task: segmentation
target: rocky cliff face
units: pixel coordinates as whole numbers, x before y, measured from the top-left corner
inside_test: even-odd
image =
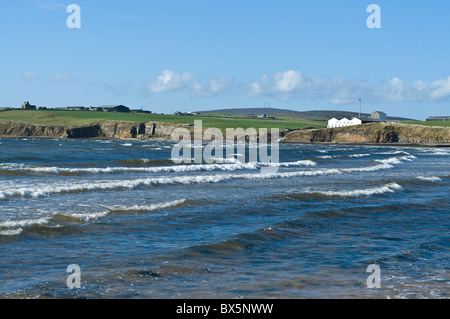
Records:
[[[65,128],[61,127],[52,127],[40,126],[12,121],[0,121],[0,136],[17,137],[28,137],[32,136],[37,137],[58,137],[62,136],[65,132]]]
[[[380,144],[387,143],[410,144],[450,144],[450,127],[433,127],[393,123],[371,123],[362,125],[341,128],[300,130],[291,132],[284,130],[280,132],[284,142],[299,143],[355,143]],[[134,139],[170,139],[172,132],[181,125],[170,123],[157,123],[105,122],[79,127],[63,127],[43,126],[13,121],[0,121],[0,137],[25,137],[78,139],[89,138]]]
[[[44,126],[12,121],[0,121],[0,136],[9,137],[27,137],[50,138],[79,139],[86,138],[106,138],[129,139],[147,139],[156,138],[169,139],[174,129],[180,125],[168,123],[142,123],[120,122],[105,122],[79,127],[58,127]]]
[[[355,126],[329,129],[318,129],[295,131],[288,134],[284,137],[284,142],[301,143],[362,143],[375,144],[382,143],[415,144],[441,144],[450,143],[450,128],[444,127],[431,127],[419,125],[414,125],[395,123],[372,123]]]

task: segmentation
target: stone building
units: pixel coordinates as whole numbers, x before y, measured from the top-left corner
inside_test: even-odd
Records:
[[[35,110],[37,109],[35,105],[31,105],[28,101],[24,103],[23,102],[22,109],[27,110]]]
[[[371,119],[380,120],[380,121],[384,121],[388,118],[387,117],[386,113],[380,111],[376,111],[371,114]]]

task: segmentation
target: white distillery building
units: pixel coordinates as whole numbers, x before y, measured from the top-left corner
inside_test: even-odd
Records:
[[[362,121],[360,119],[356,118],[354,118],[351,120],[344,118],[340,120],[333,118],[328,121],[328,128],[346,127],[348,126],[361,125],[362,123]]]

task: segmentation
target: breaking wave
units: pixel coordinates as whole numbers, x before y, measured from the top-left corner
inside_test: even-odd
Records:
[[[338,169],[324,169],[322,170],[317,170],[299,171],[279,173],[239,174],[221,174],[211,175],[189,176],[158,177],[129,180],[100,181],[96,183],[89,181],[82,182],[75,184],[71,183],[55,185],[41,185],[33,187],[25,187],[14,189],[9,189],[0,191],[0,199],[4,199],[17,196],[28,197],[41,197],[53,194],[59,194],[77,192],[104,190],[127,189],[132,189],[140,186],[161,185],[182,184],[186,185],[204,183],[217,183],[225,181],[238,179],[253,180],[274,179],[307,176],[327,175],[334,174],[342,174]]]
[[[179,200],[163,203],[147,205],[143,205],[123,206],[114,206],[108,207],[109,211],[112,212],[149,212],[161,209],[173,207],[180,205],[186,202],[185,198],[181,200]]]
[[[127,180],[114,180],[91,182],[93,181],[83,181],[76,183],[63,183],[50,185],[46,184],[36,185],[32,187],[23,187],[0,190],[0,200],[18,196],[25,197],[41,197],[53,194],[58,194],[93,191],[101,191],[121,189],[133,189],[141,186],[181,184],[187,185],[191,184],[210,183],[217,183],[232,180],[253,180],[276,179],[307,176],[330,175],[357,172],[368,172],[394,168],[393,164],[397,164],[405,160],[411,161],[416,156],[406,155],[380,160],[376,160],[379,164],[365,167],[349,168],[335,168],[312,170],[308,170],[281,172],[267,172],[236,174],[188,175],[164,177],[152,177]],[[224,171],[249,170],[254,170],[266,166],[279,167],[302,166],[317,166],[316,162],[308,160],[294,162],[276,163],[252,163],[244,164],[233,158],[235,164],[209,164],[187,165],[179,165],[163,167],[124,167],[102,168],[62,168],[28,167],[25,169],[38,170],[58,174],[63,172],[75,174],[80,173],[101,173],[124,172],[151,172],[155,173],[174,172],[187,172],[220,170]],[[10,169],[16,169],[17,167],[10,167]]]
[[[351,172],[368,172],[381,170],[390,169],[394,167],[393,165],[385,163],[380,164],[366,167],[353,168],[349,168],[343,169],[345,168],[340,169],[340,171],[348,173]]]
[[[403,187],[396,183],[391,183],[386,185],[378,187],[373,188],[353,190],[347,191],[308,191],[304,193],[313,194],[319,194],[327,196],[348,197],[355,197],[368,196],[387,193],[393,193],[394,191],[402,188]]]
[[[412,161],[412,160],[417,158],[416,156],[412,155],[403,155],[405,156],[400,156],[388,158],[389,159],[375,160],[378,162],[384,164],[401,164],[403,160],[404,161]]]
[[[354,154],[347,156],[351,158],[355,158],[366,157],[371,156],[371,154]]]
[[[42,225],[48,223],[49,219],[50,218],[40,218],[38,219],[30,219],[14,221],[9,221],[1,222],[0,224],[0,228],[6,228],[23,227],[27,227],[37,225]]]
[[[111,213],[116,212],[150,212],[164,209],[179,206],[187,201],[184,199],[148,205],[134,205],[129,207],[125,206],[116,206],[106,207],[102,211],[83,213],[56,213],[51,216],[34,219],[28,219],[13,221],[5,221],[0,223],[0,236],[16,236],[21,234],[27,228],[35,226],[48,226],[52,221],[52,219],[62,216],[63,217],[74,219],[85,222],[90,222],[105,217]]]
[[[17,229],[13,229],[0,231],[0,236],[15,236],[20,235],[23,231],[22,227]]]
[[[19,220],[15,221],[5,221],[0,223],[0,236],[17,236],[23,233],[24,229],[25,228],[35,226],[40,226],[48,224],[50,217],[46,218],[32,219]]]
[[[443,180],[439,177],[435,176],[417,176],[416,179],[427,181],[436,182],[442,181]]]
[[[253,170],[258,169],[264,166],[279,167],[306,166],[315,166],[318,164],[310,160],[301,160],[296,162],[274,163],[242,163],[232,158],[234,164],[208,164],[186,165],[180,165],[153,167],[118,167],[96,168],[72,168],[50,167],[35,167],[22,164],[0,164],[0,170],[3,170],[19,172],[26,172],[46,174],[64,174],[68,175],[89,174],[103,174],[118,173],[133,172],[152,173],[175,172],[215,171],[216,170],[226,171],[245,170]]]
[[[343,172],[369,172],[381,170],[390,169],[394,167],[393,164],[401,164],[403,160],[404,161],[411,161],[416,158],[418,158],[412,155],[404,155],[406,156],[401,156],[393,157],[386,159],[375,160],[375,162],[379,163],[379,164],[371,166],[366,167],[352,168],[346,168],[339,169]]]

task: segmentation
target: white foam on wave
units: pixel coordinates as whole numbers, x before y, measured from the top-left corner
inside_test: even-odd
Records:
[[[387,159],[375,160],[378,162],[384,164],[401,164],[403,160],[404,161],[412,161],[412,160],[417,158],[416,156],[412,155],[403,155],[405,156],[400,156],[388,158]]]
[[[22,227],[17,229],[12,229],[0,231],[0,236],[15,236],[20,235],[23,231]]]
[[[375,160],[378,162],[385,164],[401,164],[401,160],[400,159],[396,157],[394,157],[390,158],[381,160]]]
[[[371,154],[351,154],[353,155],[349,155],[348,157],[353,158],[358,158],[371,156]]]
[[[168,202],[155,204],[145,205],[122,206],[112,206],[108,207],[110,211],[125,211],[146,212],[150,212],[166,208],[174,207],[182,204],[186,202],[185,198],[180,200],[172,201]]]
[[[449,156],[450,154],[450,152],[449,151],[439,150],[433,150],[432,154],[431,152],[432,155],[443,156]]]
[[[224,181],[240,179],[250,180],[274,179],[307,176],[311,176],[337,174],[343,173],[337,169],[323,169],[321,170],[313,170],[278,173],[236,174],[226,174],[183,176],[161,177],[145,178],[130,180],[99,181],[95,183],[91,181],[79,182],[75,184],[71,183],[64,183],[53,185],[44,184],[33,187],[25,187],[13,189],[9,189],[0,191],[0,199],[4,199],[15,196],[30,197],[41,197],[53,194],[104,190],[127,189],[132,189],[140,186],[161,185],[182,184],[186,185],[204,183],[216,183]]]
[[[393,165],[385,163],[381,163],[381,164],[365,167],[351,168],[347,168],[345,169],[343,168],[339,170],[346,173],[355,172],[370,172],[374,171],[390,169],[394,167]]]
[[[361,189],[346,191],[309,191],[305,193],[316,193],[328,196],[351,197],[355,197],[368,196],[387,193],[392,193],[399,189],[403,187],[396,183],[392,183],[378,187],[365,189]]]
[[[385,155],[402,154],[406,155],[410,155],[411,154],[407,152],[402,150],[394,150],[396,151],[382,152],[376,154]]]
[[[102,212],[83,213],[65,213],[61,214],[61,215],[73,218],[87,222],[101,218],[107,216],[109,213],[109,211],[100,211]]]
[[[0,222],[0,228],[11,228],[24,227],[28,227],[36,225],[43,225],[48,223],[50,218],[40,218],[38,219],[29,219],[13,221],[8,221]]]
[[[107,216],[112,212],[133,212],[131,211],[140,212],[150,212],[154,211],[168,208],[175,207],[182,204],[187,200],[184,199],[154,204],[146,205],[121,206],[107,206],[105,210],[97,212],[83,213],[65,213],[61,215],[87,222],[96,220]]]
[[[112,206],[100,211],[84,213],[54,213],[50,216],[37,219],[30,219],[5,221],[0,223],[0,235],[5,236],[14,236],[19,235],[23,232],[23,228],[34,226],[48,225],[53,216],[58,215],[64,216],[86,222],[94,221],[107,216],[109,214],[114,211],[119,211],[128,212],[132,211],[143,212],[150,212],[177,206],[183,204],[186,200],[184,199],[172,201],[147,205],[134,205],[129,207],[125,206]]]
[[[341,169],[342,172],[368,172],[381,170],[390,169],[394,167],[393,165],[396,164],[401,164],[403,160],[404,161],[413,161],[411,160],[418,158],[413,155],[407,155],[403,156],[398,156],[385,159],[383,159],[375,160],[375,162],[381,163],[376,165],[365,167],[355,168]]]
[[[416,179],[427,181],[436,182],[442,181],[443,180],[439,177],[435,176],[417,176]]]
[[[266,163],[262,162],[256,163],[242,163],[235,159],[230,159],[224,163],[226,164],[207,164],[185,165],[179,165],[155,167],[118,167],[96,168],[72,168],[50,167],[35,167],[23,165],[8,165],[0,166],[5,169],[26,171],[49,174],[59,174],[63,173],[70,174],[78,174],[82,173],[87,174],[105,174],[125,172],[159,173],[168,172],[184,172],[207,171],[221,170],[222,171],[249,170],[255,170],[264,166],[279,167],[304,166],[315,166],[318,164],[309,160],[302,160],[294,162],[274,163]]]
[[[264,166],[279,167],[283,167],[302,166],[315,166],[319,165],[315,162],[311,160],[298,160],[300,161],[292,162],[272,163],[262,162],[258,163],[258,166]]]
[[[129,180],[114,180],[91,182],[93,181],[82,181],[76,184],[72,183],[62,183],[55,185],[44,184],[28,187],[12,188],[0,190],[0,199],[5,199],[16,196],[29,197],[41,197],[53,194],[93,191],[124,189],[132,189],[141,186],[160,185],[181,184],[216,183],[224,181],[241,179],[248,180],[274,179],[307,176],[330,175],[357,172],[368,172],[393,168],[392,164],[401,162],[399,159],[412,158],[403,156],[381,160],[377,160],[380,164],[366,167],[312,170],[306,170],[290,172],[282,172],[251,174],[226,174],[204,175],[191,176],[189,175],[165,177],[158,177],[144,178]],[[238,161],[234,164],[227,165],[215,164],[185,165],[179,165],[167,167],[133,168],[121,168],[121,169],[142,171],[143,170],[149,170],[153,172],[164,172],[168,170],[176,172],[183,172],[195,170],[211,170],[218,169],[232,171],[238,169],[255,169],[259,167],[254,164],[243,164]],[[314,166],[317,164],[312,161],[298,161],[287,163],[263,163],[275,166]],[[100,169],[101,170],[114,170],[114,168]],[[72,170],[85,170],[87,169],[69,169]]]

